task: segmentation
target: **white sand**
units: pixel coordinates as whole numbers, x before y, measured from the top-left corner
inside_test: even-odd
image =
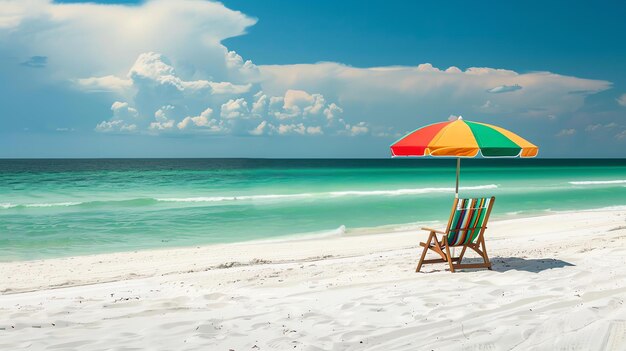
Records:
[[[495,269],[449,273],[443,264],[425,266],[424,273],[414,273],[418,252],[416,246],[427,234],[411,232],[284,242],[236,244],[195,248],[112,254],[27,262],[0,263],[0,350],[34,349],[125,350],[141,349],[160,350],[363,350],[532,350],[626,350],[626,210],[618,209],[552,215],[493,222],[487,232],[487,247]]]

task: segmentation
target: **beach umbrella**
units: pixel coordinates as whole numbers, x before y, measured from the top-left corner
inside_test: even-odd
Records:
[[[538,147],[514,133],[500,127],[488,124],[463,120],[462,116],[455,120],[437,123],[422,127],[408,134],[397,141],[390,146],[393,157],[404,156],[414,156],[453,157],[457,159],[455,197],[458,197],[460,166],[460,158],[471,158],[481,155],[485,157],[520,157],[524,158],[535,157],[538,152]]]

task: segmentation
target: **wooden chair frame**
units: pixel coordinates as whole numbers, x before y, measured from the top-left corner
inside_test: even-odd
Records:
[[[458,257],[452,257],[447,237],[450,232],[455,230],[450,228],[457,206],[459,199],[455,198],[446,230],[443,231],[425,227],[421,229],[431,232],[425,244],[423,241],[419,244],[424,248],[415,272],[420,271],[423,264],[438,263],[448,263],[451,272],[454,273],[456,269],[477,268],[486,268],[491,270],[492,266],[487,253],[485,244],[484,233],[496,197],[492,197],[489,204],[481,227],[471,228],[463,228],[459,230],[476,229],[480,229],[479,234],[474,243],[465,244],[453,246],[454,247],[463,247]],[[468,264],[462,264],[461,262],[468,247],[473,250],[483,259],[484,263]],[[442,258],[438,259],[431,259],[425,260],[426,254],[430,250],[438,254]],[[438,234],[444,236],[440,239],[436,238]]]

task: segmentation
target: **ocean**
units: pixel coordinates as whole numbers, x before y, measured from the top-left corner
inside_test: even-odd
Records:
[[[0,159],[0,261],[26,260],[134,250],[202,245],[264,239],[302,238],[306,236],[349,235],[410,229],[447,220],[454,194],[456,160],[450,159],[109,159]],[[626,159],[470,159],[462,161],[460,197],[497,196],[493,216],[501,218],[538,215],[555,211],[592,209],[610,207],[626,212]]]

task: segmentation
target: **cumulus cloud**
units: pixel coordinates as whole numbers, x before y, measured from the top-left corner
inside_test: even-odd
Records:
[[[138,117],[138,113],[136,109],[132,107],[126,102],[115,101],[111,106],[112,116],[110,120],[106,121],[102,121],[96,125],[95,130],[99,132],[112,133],[116,132],[129,133],[135,132],[138,129],[137,124],[126,121],[135,119]]]
[[[250,131],[249,132],[250,135],[260,136],[261,135],[268,134],[268,131],[265,130],[271,127],[267,121],[261,121],[255,128]]]
[[[212,118],[213,113],[213,109],[208,108],[203,111],[197,116],[189,116],[185,117],[182,121],[177,124],[178,129],[182,130],[194,127],[199,127],[204,129],[208,129],[214,132],[218,132],[222,130],[222,125],[216,120]]]
[[[138,111],[134,108],[129,106],[128,102],[122,102],[116,101],[111,105],[111,110],[113,113],[113,119],[123,119],[134,118],[138,117]]]
[[[426,63],[415,67],[405,66],[358,68],[330,62],[314,64],[278,65],[259,65],[262,78],[261,83],[265,92],[274,96],[295,86],[304,91],[319,91],[326,100],[337,101],[345,112],[346,118],[357,116],[367,116],[366,122],[373,126],[385,126],[392,123],[397,130],[410,130],[421,124],[432,122],[454,113],[462,112],[470,118],[483,115],[486,108],[491,115],[515,119],[563,115],[576,111],[582,107],[587,96],[610,88],[611,83],[606,81],[585,79],[546,72],[534,72],[521,74],[511,70],[471,67],[463,71],[455,67],[440,69]],[[573,91],[585,91],[579,94],[572,94]],[[359,123],[352,119],[351,124]]]
[[[310,94],[305,91],[299,90],[290,90],[285,93],[283,100],[283,108],[288,111],[291,111],[295,115],[302,114],[306,115],[311,114],[318,114],[325,107],[325,98],[320,94]]]
[[[109,120],[100,122],[95,130],[103,132],[134,132],[155,135],[166,133],[192,133],[252,135],[305,135],[316,136],[329,134],[350,135],[360,135],[368,132],[367,123],[358,121],[351,125],[342,118],[343,110],[337,103],[328,101],[321,93],[312,93],[302,90],[287,89],[281,96],[268,96],[262,90],[250,91],[261,87],[256,83],[234,84],[227,82],[217,83],[202,79],[192,80],[183,80],[172,62],[162,54],[151,52],[140,54],[130,68],[125,78],[110,76],[78,82],[92,88],[100,84],[112,84],[109,91],[129,101],[115,101],[110,109],[114,112]],[[184,111],[200,111],[197,115],[189,114]],[[247,64],[233,66],[241,70]]]
[[[304,135],[306,132],[306,127],[301,123],[297,124],[280,124],[278,127],[278,134],[284,135],[293,134],[299,134]]]
[[[330,121],[334,120],[337,116],[343,113],[343,109],[334,103],[332,103],[325,108],[323,112],[325,117]]]
[[[221,117],[224,119],[228,119],[243,118],[248,117],[249,113],[247,101],[243,98],[236,99],[231,99],[225,103],[221,105]]]
[[[260,91],[254,95],[254,100],[251,111],[254,114],[258,116],[262,115],[266,111],[268,103],[269,98]]]
[[[121,74],[139,54],[152,51],[168,54],[185,66],[185,76],[191,78],[202,75],[207,76],[209,70],[217,81],[228,80],[227,65],[225,58],[229,51],[221,44],[224,39],[244,34],[247,27],[253,25],[256,20],[241,13],[227,8],[219,2],[184,0],[157,0],[147,1],[135,6],[88,3],[62,4],[47,0],[12,1],[0,1],[0,42],[5,49],[20,57],[27,53],[45,53],[50,59],[47,66],[56,71],[55,77],[79,78],[90,77],[95,72],[108,72],[113,75]],[[242,62],[242,68],[254,70],[250,63]]]
[[[295,135],[394,136],[403,131],[459,113],[469,117],[486,115],[519,122],[535,117],[547,119],[557,116],[563,123],[582,107],[587,96],[610,88],[610,82],[542,72],[520,73],[511,70],[483,67],[472,67],[462,70],[455,66],[443,69],[426,62],[416,66],[401,66],[358,68],[332,62],[290,65],[257,65],[221,44],[225,39],[242,34],[257,21],[218,2],[183,0],[149,0],[134,6],[93,4],[59,4],[48,0],[0,1],[0,46],[20,64],[46,67],[47,79],[57,82],[70,82],[80,91],[99,94],[113,103],[110,119],[97,123],[96,130],[103,132],[146,133],[152,135],[171,133],[193,133],[251,135]],[[36,58],[35,54],[45,54],[46,59]],[[625,94],[617,100],[626,102]]]
[[[354,125],[345,125],[346,129],[350,135],[356,136],[357,135],[367,134],[369,131],[369,126],[364,122],[359,122],[358,124]]]
[[[228,51],[226,55],[226,63],[227,67],[231,69],[236,71],[249,80],[254,80],[258,79],[259,72],[258,67],[249,60],[244,61],[242,57],[234,51]]]
[[[626,94],[622,94],[617,100],[618,104],[622,106],[625,106],[626,108]]]
[[[151,89],[153,93],[166,97],[181,97],[206,96],[214,94],[224,94],[239,95],[250,91],[252,84],[235,84],[231,82],[217,82],[205,80],[183,80],[168,59],[160,53],[148,52],[139,55],[125,77],[119,77],[111,75],[99,77],[80,78],[75,81],[82,89],[116,92],[123,96],[130,96],[141,90]]]
[[[136,124],[128,124],[121,120],[113,120],[111,121],[103,121],[96,126],[95,130],[99,132],[134,132],[138,129]]]
[[[167,106],[163,106],[154,113],[155,122],[150,122],[149,129],[153,131],[161,131],[168,130],[173,128],[175,123],[174,117],[175,113],[175,106],[169,105],[165,105]]]

